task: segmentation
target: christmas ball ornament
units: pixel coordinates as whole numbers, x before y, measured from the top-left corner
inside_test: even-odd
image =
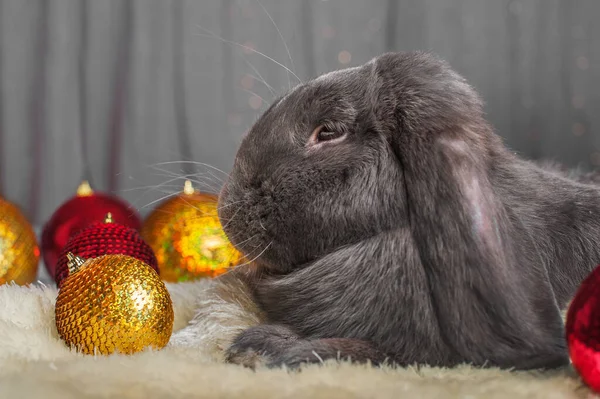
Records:
[[[588,386],[597,392],[600,392],[600,265],[581,283],[567,311],[566,326],[566,335],[570,358],[574,367]]]
[[[36,277],[38,269],[40,251],[37,242],[36,236],[30,224],[19,208],[15,205],[1,198],[0,199],[0,284],[11,282],[21,285],[32,283]]]
[[[76,195],[64,202],[54,213],[43,229],[41,239],[42,257],[51,277],[55,277],[56,264],[64,247],[71,236],[92,223],[103,221],[105,216],[109,211],[119,223],[137,230],[141,227],[141,220],[135,209],[118,197],[93,191],[87,182],[83,182],[79,187]]]
[[[115,352],[129,354],[141,351],[149,347],[156,349],[163,348],[168,342],[172,333],[174,317],[172,302],[164,283],[153,269],[142,261],[126,255],[106,255],[86,260],[68,253],[70,274],[63,280],[57,296],[55,311],[56,326],[60,337],[72,348],[86,354],[110,354]]]
[[[119,254],[128,255],[142,261],[150,266],[158,273],[158,267],[156,258],[153,251],[147,243],[142,239],[137,230],[123,225],[114,221],[111,213],[109,213],[104,221],[93,223],[72,236],[67,243],[58,259],[55,272],[55,280],[58,286],[69,273],[67,253],[71,253],[85,259],[98,257],[102,255],[111,254]]]
[[[191,182],[187,181],[182,193],[164,202],[151,212],[143,223],[141,234],[144,239],[152,248],[157,258],[161,276],[165,281],[178,282],[220,275],[231,268],[244,262],[242,254],[233,247],[222,228],[217,213],[217,196],[196,191],[192,186]]]

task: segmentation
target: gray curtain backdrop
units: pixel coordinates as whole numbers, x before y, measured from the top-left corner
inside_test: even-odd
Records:
[[[146,214],[162,196],[182,189],[184,175],[196,174],[199,188],[216,192],[223,174],[214,168],[229,172],[240,138],[274,97],[298,81],[288,69],[303,80],[334,69],[357,65],[387,50],[431,50],[444,57],[479,90],[486,102],[489,119],[511,148],[529,158],[553,158],[572,166],[594,167],[600,165],[600,1],[596,0],[93,0],[0,0],[0,194],[19,204],[33,221],[41,225],[62,202],[71,195],[84,175],[89,176],[95,189],[113,192],[125,198]]]

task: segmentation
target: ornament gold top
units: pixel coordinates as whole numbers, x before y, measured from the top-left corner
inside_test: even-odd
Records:
[[[105,217],[105,218],[104,222],[107,223],[113,223],[112,214],[111,212],[108,212],[106,216]]]
[[[190,180],[186,180],[184,184],[184,186],[183,193],[187,195],[191,195],[195,193],[196,191],[193,186],[191,181]]]
[[[77,190],[77,196],[89,196],[93,194],[93,191],[88,181],[84,180],[79,186]]]
[[[86,261],[82,258],[70,252],[66,255],[68,259],[68,262],[67,264],[69,269],[69,273],[72,274],[77,272],[85,262]]]

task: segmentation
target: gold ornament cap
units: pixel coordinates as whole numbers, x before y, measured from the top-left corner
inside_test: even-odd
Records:
[[[189,180],[185,180],[183,192],[186,195],[192,195],[196,193],[196,191],[192,184],[193,183]]]
[[[90,196],[94,193],[88,181],[84,180],[79,186],[77,190],[77,196],[82,197],[86,196]]]
[[[66,256],[68,260],[67,265],[69,270],[69,274],[73,274],[79,271],[83,265],[84,265],[86,260],[70,252],[66,254]]]

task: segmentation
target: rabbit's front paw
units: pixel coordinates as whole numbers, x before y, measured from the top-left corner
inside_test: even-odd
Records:
[[[231,363],[237,364],[252,368],[267,364],[277,359],[281,358],[284,353],[298,341],[298,336],[285,326],[277,325],[259,325],[245,330],[235,338],[232,344],[226,351],[226,360]]]

